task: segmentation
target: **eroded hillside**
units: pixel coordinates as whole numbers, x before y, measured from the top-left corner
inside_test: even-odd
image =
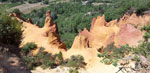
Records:
[[[63,43],[59,37],[57,26],[57,24],[53,23],[52,19],[51,21],[50,11],[47,11],[46,16],[45,23],[43,28],[39,28],[39,27],[33,24],[32,24],[31,20],[27,21],[24,21],[21,17],[14,13],[10,15],[13,16],[15,16],[22,24],[23,36],[22,34],[23,40],[22,38],[22,43],[20,46],[20,47],[24,45],[28,42],[32,42],[36,43],[38,47],[44,47],[46,52],[52,53],[54,54],[60,52],[58,51],[62,51],[63,55],[64,58],[68,58],[73,55],[77,55],[79,54],[83,56],[87,65],[86,64],[86,69],[88,73],[103,73],[101,72],[110,73],[115,73],[118,69],[118,67],[114,67],[111,65],[105,65],[100,62],[100,58],[97,57],[97,54],[100,52],[98,51],[103,52],[103,48],[107,46],[109,44],[113,42],[114,42],[116,46],[128,44],[131,46],[133,46],[138,45],[138,41],[142,40],[143,32],[140,31],[139,28],[142,24],[143,25],[149,24],[150,20],[150,15],[148,14],[147,14],[140,16],[135,15],[137,14],[128,15],[128,14],[123,16],[120,20],[115,20],[108,22],[105,21],[105,15],[96,17],[98,18],[93,18],[93,20],[91,23],[91,27],[89,31],[85,28],[82,32],[81,30],[78,35],[74,39],[72,47],[68,50],[66,48],[65,43]],[[34,55],[37,50],[38,52],[38,48],[34,53]]]

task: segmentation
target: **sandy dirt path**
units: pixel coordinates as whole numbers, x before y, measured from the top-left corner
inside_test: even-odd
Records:
[[[19,6],[13,7],[10,9],[8,10],[18,9],[25,14],[30,13],[32,10],[37,9],[35,10],[42,8],[43,7],[47,7],[49,5],[43,4],[40,2],[39,3],[27,4],[17,5]]]

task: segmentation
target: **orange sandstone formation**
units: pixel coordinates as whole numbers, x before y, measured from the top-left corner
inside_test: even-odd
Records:
[[[73,44],[71,48],[80,49],[88,48],[88,41],[87,37],[80,35],[78,36],[76,36]]]
[[[73,44],[73,48],[75,44],[77,46],[90,45],[88,46],[91,48],[96,48],[98,49],[102,47],[103,45],[104,47],[113,42],[115,42],[115,45],[123,45],[128,44],[132,46],[137,45],[138,43],[138,41],[142,40],[143,32],[142,32],[137,28],[135,28],[135,26],[139,25],[137,26],[145,25],[150,23],[150,15],[148,14],[146,14],[142,16],[137,16],[135,13],[131,15],[124,15],[119,21],[115,20],[108,22],[105,21],[105,17],[104,14],[101,18],[101,16],[96,17],[98,18],[93,18],[93,22],[92,20],[90,31],[86,30],[86,27],[83,31],[82,30],[76,38],[79,37],[83,36],[86,37],[87,40],[85,40],[89,42],[81,45],[81,42],[80,42],[76,42],[80,40],[75,39],[74,43]],[[80,45],[78,44],[80,43]]]
[[[89,42],[88,44],[90,48],[99,48],[104,45],[106,44],[104,44],[106,41],[110,36],[110,34],[117,34],[117,32],[118,32],[120,28],[116,25],[115,26],[114,21],[109,23],[106,22],[105,19],[104,14],[101,18],[101,16],[99,16],[96,18],[94,18],[91,24],[92,24],[90,30],[91,31],[89,31],[85,29],[81,32],[80,33],[79,37],[81,35],[87,37],[87,38]],[[109,24],[109,27],[108,25]]]
[[[46,51],[48,51],[52,53],[60,52],[59,51],[59,49],[66,50],[66,45],[62,42],[61,41],[57,31],[57,25],[51,20],[50,11],[47,11],[46,16],[45,23],[43,28],[39,28],[38,26],[32,24],[31,18],[30,20],[29,18],[27,22],[26,23],[23,19],[22,20],[20,16],[14,13],[13,13],[9,16],[14,16],[16,17],[18,21],[22,22],[23,37],[21,45],[22,46],[29,42],[35,42],[33,43],[37,44],[38,47],[42,47],[46,48]]]

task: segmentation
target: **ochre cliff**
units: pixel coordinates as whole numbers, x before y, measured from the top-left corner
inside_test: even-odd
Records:
[[[124,15],[119,21],[115,20],[109,21],[111,22],[107,22],[106,23],[105,18],[104,14],[101,18],[101,16],[96,17],[98,18],[93,18],[93,22],[92,20],[91,25],[90,31],[86,30],[86,28],[82,31],[81,31],[77,37],[83,36],[86,37],[87,40],[85,40],[89,42],[82,45],[81,44],[81,42],[77,42],[78,41],[80,40],[75,39],[74,43],[73,44],[73,48],[74,46],[74,45],[78,46],[89,45],[90,48],[96,48],[98,49],[102,47],[103,45],[104,47],[113,42],[115,42],[115,45],[123,45],[128,44],[132,46],[137,45],[138,43],[138,41],[142,40],[143,32],[142,32],[137,28],[140,27],[143,25],[149,24],[150,20],[150,15],[146,14],[142,16],[138,16],[135,14],[131,14],[133,15]],[[76,42],[77,44],[75,44]],[[80,45],[78,45],[79,43]]]
[[[14,13],[13,13],[9,16],[13,16],[16,17],[18,21],[22,23],[22,27],[23,33],[22,37],[23,37],[21,45],[22,46],[29,42],[35,42],[33,43],[37,44],[38,47],[42,47],[46,48],[46,51],[48,51],[52,53],[56,53],[59,52],[59,48],[61,51],[66,50],[66,45],[62,42],[61,41],[59,35],[58,36],[57,26],[51,19],[51,15],[50,17],[51,12],[49,11],[46,12],[46,17],[44,27],[42,28],[39,27],[33,24],[32,25],[32,20],[30,19],[27,20],[27,22],[23,20],[20,16]]]
[[[46,51],[50,52],[51,53],[59,53],[57,52],[62,51],[63,55],[64,59],[68,58],[73,55],[78,55],[78,54],[83,56],[86,63],[87,63],[86,68],[89,73],[104,73],[102,72],[109,73],[114,73],[119,69],[116,67],[114,67],[110,65],[105,65],[100,62],[99,63],[100,59],[101,58],[97,57],[98,49],[104,47],[113,42],[114,42],[116,46],[121,45],[129,44],[131,46],[137,45],[138,43],[138,41],[142,40],[143,32],[142,32],[138,29],[143,25],[149,24],[150,22],[150,16],[149,14],[145,14],[141,16],[137,16],[136,14],[129,15],[125,15],[119,20],[113,20],[109,22],[106,22],[104,14],[103,16],[98,16],[97,18],[93,18],[93,20],[91,23],[91,27],[89,31],[88,31],[85,27],[83,31],[79,32],[79,33],[75,38],[72,46],[69,50],[65,51],[63,51],[61,50],[66,50],[66,47],[64,43],[62,43],[58,34],[57,27],[57,25],[51,20],[50,11],[47,11],[46,16],[45,23],[43,28],[39,28],[38,26],[32,24],[31,18],[30,20],[29,18],[27,22],[21,19],[21,17],[15,14],[10,15],[12,16],[16,16],[19,21],[22,22],[23,37],[22,43],[21,46],[27,43],[28,42],[35,42],[38,46],[39,47],[44,47]]]

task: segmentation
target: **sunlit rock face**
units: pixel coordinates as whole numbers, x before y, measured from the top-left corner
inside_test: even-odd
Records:
[[[51,15],[50,17],[51,12],[49,11],[47,11],[46,16],[45,23],[43,28],[39,28],[39,27],[33,24],[32,25],[32,20],[30,19],[27,20],[27,22],[22,19],[21,18],[20,16],[14,13],[13,13],[9,16],[14,16],[16,17],[18,21],[22,23],[22,27],[23,33],[22,37],[23,37],[21,45],[22,46],[29,42],[35,42],[33,43],[37,44],[38,47],[43,47],[47,49],[44,49],[52,53],[60,52],[59,51],[59,49],[64,50],[66,50],[66,45],[62,42],[61,41],[59,35],[58,36],[57,26],[51,19]]]
[[[92,22],[91,23],[91,27],[89,31],[85,28],[84,30],[80,32],[78,36],[82,36],[86,37],[86,38],[88,42],[89,43],[85,43],[84,45],[88,45],[89,48],[97,48],[97,49],[102,47],[103,45],[104,47],[113,42],[115,42],[116,47],[118,45],[123,45],[128,44],[132,46],[138,45],[139,41],[142,40],[143,32],[142,33],[139,29],[142,25],[146,25],[150,23],[150,15],[148,14],[146,14],[142,16],[138,16],[134,13],[131,15],[129,15],[125,14],[121,19],[117,21],[118,20],[113,20],[109,22],[106,22],[104,14],[103,16],[98,16],[97,18],[93,18]],[[80,42],[75,42],[78,40],[76,39],[74,43],[73,45],[74,47],[75,43],[79,43]],[[79,45],[77,46],[82,46],[80,45]]]
[[[87,37],[80,35],[79,35],[75,37],[73,44],[71,48],[77,49],[81,49],[88,48],[88,41]]]
[[[117,34],[115,38],[115,43],[120,44],[118,45],[123,45],[128,44],[132,46],[133,45],[138,45],[139,41],[142,40],[143,33],[139,30],[136,29],[133,25],[129,24],[123,24],[120,28],[120,30]]]
[[[86,44],[89,45],[90,48],[99,48],[104,45],[105,45],[107,39],[110,39],[111,34],[113,34],[114,37],[117,33],[118,33],[120,28],[115,24],[117,21],[117,20],[112,21],[108,23],[105,21],[105,17],[104,14],[101,18],[101,16],[96,17],[98,18],[93,18],[93,22],[92,20],[90,31],[89,31],[85,29],[82,31],[81,31],[79,36],[82,36],[80,35],[87,37],[87,38],[89,42]],[[111,39],[112,41],[115,39]],[[108,40],[107,42],[109,42]]]

